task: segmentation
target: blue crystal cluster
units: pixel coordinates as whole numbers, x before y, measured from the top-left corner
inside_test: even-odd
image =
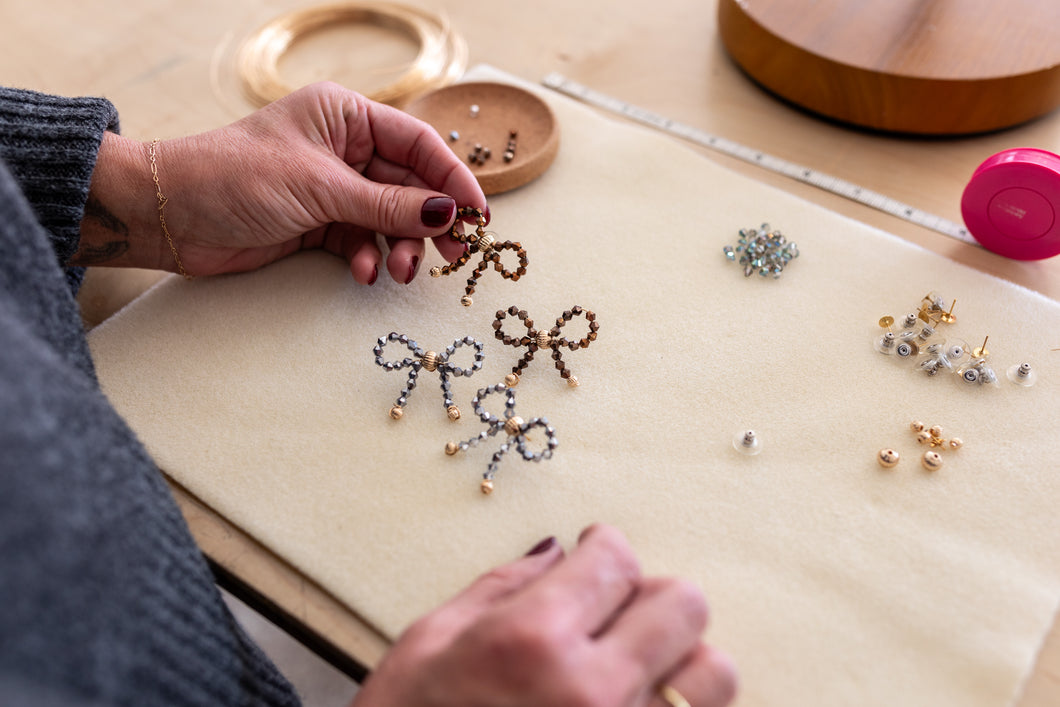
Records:
[[[798,257],[799,253],[797,244],[788,240],[779,230],[773,229],[766,223],[757,228],[744,228],[739,231],[738,245],[734,248],[727,244],[723,250],[727,259],[744,266],[744,275],[748,277],[757,271],[760,276],[771,276],[775,279],[779,278],[790,261]]]

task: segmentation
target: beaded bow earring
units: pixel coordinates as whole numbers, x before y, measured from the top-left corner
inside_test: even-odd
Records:
[[[484,231],[486,221],[482,210],[472,207],[461,207],[449,235],[467,246],[465,253],[455,262],[441,267],[432,267],[430,273],[432,277],[445,276],[457,271],[477,255],[481,254],[481,260],[468,279],[465,294],[460,301],[466,307],[473,303],[472,296],[478,279],[491,262],[503,278],[517,281],[525,274],[528,261],[526,252],[518,242],[508,241],[498,242],[493,233]],[[519,258],[519,265],[514,273],[505,269],[500,260],[501,250],[513,250]],[[457,226],[461,219],[468,216],[475,216],[477,221],[475,232],[469,235],[459,233]]]
[[[488,427],[476,436],[462,442],[450,442],[446,444],[445,451],[447,455],[454,455],[460,451],[465,451],[471,446],[475,446],[502,431],[508,437],[493,455],[480,485],[480,490],[487,495],[493,492],[493,480],[500,463],[513,444],[519,454],[524,460],[537,462],[551,458],[557,443],[555,431],[544,416],[525,420],[515,414],[515,392],[503,384],[496,384],[487,388],[479,390],[472,402],[474,410]],[[481,402],[487,395],[502,391],[507,393],[503,420],[484,410]],[[527,445],[528,440],[527,433],[535,427],[543,428],[546,440],[544,449],[538,452],[531,451]]]
[[[406,335],[392,332],[388,336],[380,337],[374,349],[376,363],[388,372],[405,368],[410,369],[406,386],[401,392],[389,414],[392,419],[398,420],[402,418],[407,399],[416,385],[420,369],[439,373],[443,395],[443,402],[450,420],[458,420],[461,415],[459,408],[455,405],[452,398],[450,377],[469,377],[482,368],[484,356],[484,345],[471,337],[456,340],[441,353],[426,351]],[[474,361],[471,368],[463,369],[450,363],[449,359],[457,349],[466,345],[475,347]],[[399,361],[384,361],[383,356],[383,348],[389,343],[395,341],[405,345],[414,354]]]
[[[589,346],[591,342],[596,340],[599,327],[595,313],[576,305],[565,311],[556,320],[556,324],[548,331],[535,329],[533,320],[529,319],[527,312],[513,305],[506,310],[498,310],[493,326],[496,338],[502,341],[505,346],[526,347],[526,351],[505,379],[505,384],[511,387],[518,384],[520,374],[534,357],[535,353],[541,350],[549,350],[561,377],[572,387],[578,386],[579,382],[566,366],[562,356],[562,349],[566,348],[572,351]],[[573,341],[560,337],[560,329],[575,317],[583,314],[588,324],[588,333],[583,339]],[[507,335],[502,329],[502,321],[509,315],[518,317],[527,330],[526,335],[518,338]]]

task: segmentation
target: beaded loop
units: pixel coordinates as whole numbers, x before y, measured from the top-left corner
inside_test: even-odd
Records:
[[[526,351],[513,368],[509,385],[517,384],[519,375],[534,358],[535,353],[544,349],[549,350],[561,377],[566,380],[571,387],[578,386],[578,380],[565,365],[561,349],[565,348],[571,351],[587,347],[597,338],[599,326],[594,312],[576,305],[564,311],[550,330],[535,329],[533,320],[528,317],[528,313],[514,305],[505,310],[498,310],[493,325],[495,337],[505,345],[519,348],[526,347]],[[576,316],[584,316],[589,327],[586,336],[579,340],[570,340],[560,336],[560,330]],[[526,329],[526,335],[519,337],[511,337],[502,330],[502,322],[509,315],[518,318]]]
[[[477,445],[503,431],[507,438],[493,455],[481,482],[480,489],[485,495],[493,491],[493,480],[502,459],[513,447],[520,457],[527,461],[539,462],[551,458],[558,443],[554,429],[543,416],[525,420],[515,414],[515,391],[502,384],[495,384],[489,387],[479,390],[472,402],[473,408],[483,422],[487,424],[487,428],[474,437],[460,443],[450,442],[444,447],[447,454],[452,455]],[[482,404],[484,397],[497,392],[506,392],[504,418],[499,418],[486,410]],[[542,449],[535,452],[529,448],[527,433],[536,428],[543,428],[546,440]]]
[[[474,207],[461,207],[457,213],[457,218],[449,234],[452,238],[466,245],[467,249],[456,261],[441,267],[434,267],[429,271],[432,277],[446,276],[457,271],[477,256],[481,254],[481,259],[468,279],[461,302],[465,306],[470,306],[473,301],[471,296],[474,292],[479,278],[492,263],[495,269],[503,278],[517,281],[525,274],[528,263],[527,253],[518,242],[497,240],[495,234],[485,232],[486,221],[482,210]],[[505,268],[501,261],[500,252],[506,250],[515,251],[519,264],[514,272]],[[477,221],[475,233],[468,235],[459,232],[458,225],[462,218],[475,215]]]
[[[401,391],[389,415],[394,419],[401,419],[409,395],[416,386],[418,376],[421,370],[439,373],[443,395],[443,404],[451,421],[459,419],[461,413],[452,398],[450,377],[469,377],[482,368],[484,357],[484,345],[471,337],[456,340],[442,352],[426,351],[406,335],[392,332],[387,336],[380,337],[373,350],[376,364],[384,368],[388,372],[409,367],[407,386]],[[405,345],[414,354],[397,361],[386,361],[383,357],[383,350],[386,345],[395,341]],[[469,368],[462,368],[449,362],[456,350],[466,345],[475,347],[473,365]]]

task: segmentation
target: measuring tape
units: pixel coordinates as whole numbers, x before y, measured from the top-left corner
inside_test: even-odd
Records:
[[[598,92],[554,72],[542,79],[543,85],[596,107],[622,115],[635,121],[741,160],[865,205],[973,245],[979,245],[964,226],[847,181],[702,131]]]

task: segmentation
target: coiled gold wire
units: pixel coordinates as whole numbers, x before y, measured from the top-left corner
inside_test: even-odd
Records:
[[[405,73],[392,83],[366,95],[371,99],[399,107],[428,90],[451,83],[461,76],[467,65],[467,45],[461,36],[453,32],[446,19],[417,8],[393,3],[358,2],[333,4],[300,9],[277,17],[265,24],[243,43],[237,56],[237,70],[247,97],[260,106],[282,97],[296,89],[281,79],[278,68],[280,59],[294,42],[315,31],[340,23],[366,23],[398,31],[413,39],[419,47],[417,56]]]

